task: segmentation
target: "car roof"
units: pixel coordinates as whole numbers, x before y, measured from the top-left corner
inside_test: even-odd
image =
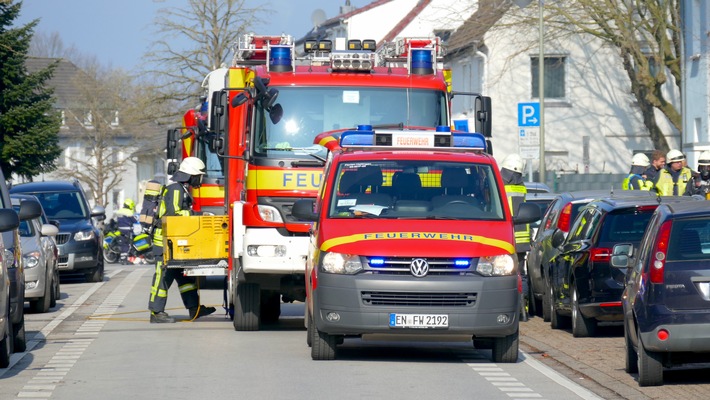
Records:
[[[539,201],[546,201],[550,202],[559,196],[558,195],[557,193],[541,192],[531,192],[533,193],[528,192],[525,197],[526,201],[532,201],[530,202]]]
[[[528,191],[528,193],[548,193],[552,192],[548,185],[545,184],[540,182],[524,182],[524,184]]]
[[[706,216],[710,214],[710,201],[701,201],[697,203],[692,202],[672,203],[666,204],[666,206],[673,215],[673,218],[686,217],[702,216]]]
[[[15,185],[10,189],[10,193],[35,192],[43,192],[66,191],[79,191],[80,189],[74,182],[68,181],[45,181],[41,182],[32,182]]]
[[[28,194],[24,194],[12,193],[10,196],[12,204],[13,205],[20,205],[21,200],[22,201],[35,201],[39,203],[39,201],[36,196]]]
[[[653,199],[657,198],[657,194],[655,192],[647,191],[623,190],[584,190],[582,191],[574,191],[561,193],[559,197],[575,201],[583,200],[590,201],[605,198],[619,199],[624,198],[649,198]]]
[[[645,198],[641,197],[637,198],[606,198],[590,202],[588,206],[597,206],[601,208],[612,210],[613,209],[625,208],[639,206],[682,203],[689,203],[697,206],[698,202],[702,200],[698,198],[687,196],[661,196],[659,197],[651,197]]]

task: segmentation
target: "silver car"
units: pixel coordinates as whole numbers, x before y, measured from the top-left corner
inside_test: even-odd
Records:
[[[29,302],[32,312],[43,313],[55,306],[60,294],[60,286],[57,259],[58,250],[54,238],[58,232],[58,228],[49,222],[43,210],[41,215],[37,218],[21,221],[19,226],[25,273],[25,300]],[[11,199],[14,210],[19,210],[20,203],[26,201],[33,201],[39,203],[38,199],[34,196],[12,194]]]

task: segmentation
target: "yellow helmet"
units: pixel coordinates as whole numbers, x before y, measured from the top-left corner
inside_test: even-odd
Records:
[[[135,209],[135,201],[129,198],[124,200],[124,206],[132,211],[136,210]]]

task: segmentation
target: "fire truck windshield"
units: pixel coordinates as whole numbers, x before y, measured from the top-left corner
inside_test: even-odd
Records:
[[[353,128],[361,124],[367,124],[379,127],[392,127],[403,126],[432,128],[442,125],[449,125],[445,92],[436,90],[395,88],[340,87],[279,87],[278,103],[283,107],[283,117],[275,125],[271,122],[266,111],[260,108],[256,111],[254,155],[277,158],[312,158],[313,154],[324,158],[326,154],[325,149],[313,145],[313,138],[321,132],[343,129]]]

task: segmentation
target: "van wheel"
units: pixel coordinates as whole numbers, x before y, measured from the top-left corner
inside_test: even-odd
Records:
[[[260,320],[260,289],[258,284],[250,283],[238,283],[236,288],[235,309],[235,313],[233,323],[236,331],[258,331]]]
[[[24,352],[26,349],[26,339],[25,326],[24,311],[22,311],[22,315],[19,323],[13,325],[13,352]]]
[[[593,337],[596,333],[597,324],[595,319],[584,317],[579,309],[578,298],[579,298],[576,286],[573,286],[571,303],[572,313],[572,332],[574,337]]]
[[[625,360],[625,371],[628,373],[638,373],[638,356],[636,350],[633,345],[629,336],[627,323],[624,323],[624,328],[625,350],[626,355]]]
[[[638,367],[638,380],[639,386],[658,386],[663,384],[663,372],[662,357],[660,353],[648,351],[645,349],[641,339],[640,330],[637,331]]]
[[[514,363],[518,360],[519,342],[519,330],[514,333],[504,337],[494,338],[492,342],[492,361],[496,363]]]
[[[13,340],[12,333],[12,329],[10,321],[9,300],[8,298],[8,303],[7,316],[5,319],[5,323],[1,332],[2,338],[0,341],[0,368],[7,368],[10,363],[10,359],[12,351],[12,344]]]
[[[312,332],[312,339],[311,356],[313,360],[334,360],[336,356],[337,337],[320,331],[313,325]]]

